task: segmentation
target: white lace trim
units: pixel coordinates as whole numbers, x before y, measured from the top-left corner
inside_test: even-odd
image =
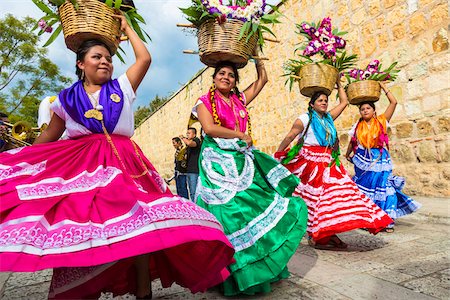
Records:
[[[40,255],[67,253],[113,244],[149,232],[174,227],[197,225],[223,230],[221,225],[212,214],[188,201],[175,197],[171,198],[165,197],[149,203],[137,202],[130,211],[118,217],[108,220],[103,223],[96,223],[90,222],[81,223],[70,220],[66,220],[50,226],[44,216],[31,216],[13,220],[1,224],[0,237],[0,245],[3,252],[19,252]],[[181,203],[169,203],[175,199],[180,200]]]
[[[33,200],[82,192],[89,191],[99,187],[105,187],[118,175],[123,173],[120,169],[113,167],[104,168],[101,164],[92,173],[85,171],[70,179],[66,180],[60,177],[48,178],[35,183],[21,185],[15,186],[20,200]]]
[[[277,188],[281,180],[282,180],[290,176],[292,174],[285,167],[280,164],[270,170],[266,176],[267,179],[272,186],[272,187]]]
[[[288,198],[282,198],[279,194],[275,194],[274,200],[266,210],[261,214],[250,222],[249,222],[247,226],[227,236],[231,243],[234,247],[236,252],[241,251],[253,245],[263,236],[278,224],[278,223],[287,211],[289,200]]]
[[[254,164],[251,156],[245,153],[244,158],[245,159],[243,168],[241,174],[239,174],[234,157],[230,154],[217,152],[212,148],[208,147],[203,150],[203,159],[201,163],[206,177],[215,185],[219,187],[218,189],[209,188],[202,185],[198,185],[199,190],[198,195],[200,195],[203,201],[209,204],[223,204],[229,201],[239,192],[248,189],[252,183],[254,178]],[[225,175],[223,175],[215,171],[212,163],[220,165]]]
[[[0,163],[0,181],[2,181],[6,179],[10,179],[16,177],[26,175],[35,175],[45,170],[47,161],[43,161],[32,165],[28,163],[24,162],[22,162],[12,166],[2,165]]]

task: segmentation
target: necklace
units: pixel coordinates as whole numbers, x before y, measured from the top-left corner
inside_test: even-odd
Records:
[[[93,93],[88,92],[85,87],[84,89],[90,101],[93,108],[85,112],[84,116],[87,118],[94,118],[100,121],[104,120],[103,119],[103,115],[102,110],[103,110],[103,106],[99,104],[99,99],[100,93],[99,91],[96,97],[94,96],[95,92]]]

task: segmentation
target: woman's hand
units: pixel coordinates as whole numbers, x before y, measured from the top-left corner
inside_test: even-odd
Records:
[[[254,144],[253,143],[252,137],[244,133],[242,133],[242,135],[239,139],[246,142],[247,146],[250,147]]]
[[[120,21],[120,29],[122,32],[126,32],[127,28],[129,28],[129,25],[125,17],[126,16],[120,15],[114,15],[112,16]]]
[[[350,162],[353,163],[352,160],[352,159],[354,155],[350,154],[346,154],[345,158]]]
[[[381,81],[379,81],[379,84],[381,88],[382,88],[385,93],[388,91],[388,90],[385,83]]]

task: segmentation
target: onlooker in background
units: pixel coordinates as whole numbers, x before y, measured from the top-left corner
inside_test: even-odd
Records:
[[[188,199],[189,197],[187,185],[187,178],[186,174],[187,170],[187,152],[186,154],[187,147],[183,147],[183,143],[179,137],[175,137],[171,139],[173,145],[176,150],[174,156],[174,175],[166,183],[170,183],[174,178],[176,183],[176,190],[178,195],[184,198]]]
[[[198,160],[201,147],[201,143],[200,139],[196,136],[197,132],[196,128],[189,127],[187,131],[187,137],[180,136],[181,140],[186,144],[187,148],[187,180],[189,188],[189,192],[190,200],[195,202],[195,195],[199,173]]]

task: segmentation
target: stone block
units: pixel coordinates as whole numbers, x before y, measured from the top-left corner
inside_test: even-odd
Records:
[[[361,0],[350,0],[350,6],[352,10],[355,10],[363,6],[363,1]]]
[[[434,52],[442,52],[448,49],[449,47],[448,32],[444,28],[440,28],[434,35],[433,39],[432,46]]]
[[[389,36],[387,32],[383,32],[377,35],[378,45],[380,49],[384,49],[388,47],[389,40]]]
[[[450,118],[445,116],[444,117],[440,117],[437,122],[437,125],[439,133],[443,133],[448,132],[450,131]]]
[[[407,97],[410,99],[415,99],[422,98],[426,93],[426,83],[422,80],[412,80],[407,83],[406,87],[407,93]]]
[[[339,5],[337,10],[337,14],[338,16],[342,16],[347,15],[348,11],[348,6],[345,4],[341,4],[343,5]],[[345,29],[342,29],[340,26],[340,30],[343,30]]]
[[[355,11],[354,12],[351,17],[351,23],[355,25],[359,25],[364,23],[366,20],[365,10],[362,8],[359,9]]]
[[[440,95],[433,95],[431,96],[427,96],[423,99],[424,115],[427,117],[431,117],[437,114],[441,109],[445,109],[446,103],[448,100],[443,102]]]
[[[366,22],[362,27],[362,31],[361,31],[363,36],[367,37],[373,33],[374,31],[374,23],[372,22]]]
[[[419,7],[422,8],[423,8],[427,5],[433,1],[434,0],[419,0]]]
[[[404,5],[399,5],[401,6],[397,6],[393,9],[387,13],[385,24],[389,26],[391,26],[404,22],[407,15],[406,6]]]
[[[445,26],[449,17],[448,7],[448,3],[442,3],[433,8],[430,15],[431,15],[430,20],[431,26]]]
[[[434,134],[433,129],[433,127],[431,123],[427,121],[421,121],[417,123],[417,129],[418,135],[419,137],[423,137],[428,136]]]
[[[415,36],[417,35],[427,28],[427,26],[428,22],[423,13],[417,13],[412,16],[409,22],[410,33]]]
[[[434,162],[434,163],[438,161],[438,157],[435,144],[434,141],[426,141],[426,140],[420,142],[417,148],[418,152],[418,159],[422,162]]]
[[[392,29],[393,36],[394,40],[400,40],[404,38],[406,34],[406,29],[404,24],[402,23],[395,25]]]
[[[396,125],[395,128],[397,138],[408,138],[412,137],[413,128],[413,124],[410,122],[406,123],[401,123]]]
[[[420,61],[415,64],[412,64],[408,66],[407,70],[408,78],[413,79],[415,79],[422,76],[427,74],[428,72],[428,62],[426,61]]]
[[[415,12],[416,10],[417,12],[418,6],[418,0],[408,0],[407,3],[408,13],[411,14]]]
[[[371,16],[376,16],[380,14],[381,10],[381,8],[380,1],[374,0],[368,2],[367,7],[368,11],[366,12]]]
[[[396,3],[396,0],[383,0],[383,4],[384,8],[389,8],[393,7]]]
[[[450,88],[450,84],[449,75],[448,71],[443,71],[445,72],[435,73],[430,76],[428,76],[425,83],[429,93],[434,93],[449,89]]]
[[[369,36],[369,37],[365,39],[364,44],[363,46],[365,55],[368,57],[374,52],[376,48],[376,44],[375,39],[373,36]]]
[[[416,161],[413,151],[413,150],[409,145],[405,144],[398,144],[391,148],[390,153],[393,159],[402,163],[410,163]]]
[[[350,140],[349,137],[350,136],[346,133],[339,135],[339,139],[341,144],[342,145],[346,148]]]

